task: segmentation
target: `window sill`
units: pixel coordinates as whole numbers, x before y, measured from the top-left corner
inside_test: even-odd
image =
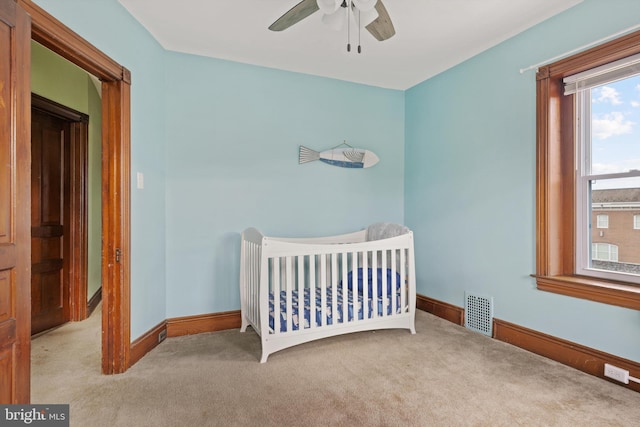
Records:
[[[640,310],[640,287],[626,284],[621,282],[608,281],[581,276],[535,276],[538,289],[544,291],[575,297],[636,310]]]

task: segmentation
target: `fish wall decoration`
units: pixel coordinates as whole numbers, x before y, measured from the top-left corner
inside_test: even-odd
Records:
[[[299,164],[307,163],[318,160],[331,165],[348,168],[367,168],[373,166],[380,161],[376,154],[368,150],[359,148],[354,148],[345,142],[333,148],[320,152],[301,145],[299,148]],[[346,147],[340,147],[344,145]]]

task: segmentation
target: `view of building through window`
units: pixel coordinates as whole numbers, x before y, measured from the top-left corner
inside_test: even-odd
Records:
[[[591,268],[607,271],[640,274],[640,110],[640,75],[623,79],[590,89],[590,146],[586,146],[585,168],[592,179],[589,180],[591,213],[590,236],[590,252]]]

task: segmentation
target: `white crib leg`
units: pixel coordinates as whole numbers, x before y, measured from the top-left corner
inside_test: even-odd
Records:
[[[247,327],[250,324],[244,315],[241,315],[241,325],[240,332],[244,333],[245,332]]]
[[[264,350],[263,349],[262,356],[260,362],[261,363],[266,363],[267,359],[269,355],[269,353]]]

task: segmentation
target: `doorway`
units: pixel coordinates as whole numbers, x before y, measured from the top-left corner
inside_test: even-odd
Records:
[[[102,197],[102,261],[102,373],[113,374],[127,371],[130,361],[130,170],[130,92],[131,76],[130,72],[75,33],[30,0],[17,0],[17,4],[31,16],[31,39],[37,42],[100,80],[102,95],[102,177],[101,181]]]
[[[31,330],[32,336],[70,321],[81,321],[87,317],[90,310],[87,305],[89,244],[88,237],[88,224],[91,213],[88,208],[89,164],[89,116],[36,94],[32,94],[31,111],[31,311]],[[40,61],[34,61],[31,67],[40,66]],[[91,249],[96,250],[94,243]]]
[[[124,372],[129,368],[130,358],[130,95],[131,73],[83,39],[30,0],[0,0],[0,115],[0,158],[2,166],[0,180],[3,189],[0,213],[0,403],[28,403],[30,399],[30,328],[31,224],[29,220],[31,211],[30,68],[30,38],[100,79],[102,90],[102,175],[101,179],[102,225],[101,271],[102,283],[102,373],[109,374]]]

